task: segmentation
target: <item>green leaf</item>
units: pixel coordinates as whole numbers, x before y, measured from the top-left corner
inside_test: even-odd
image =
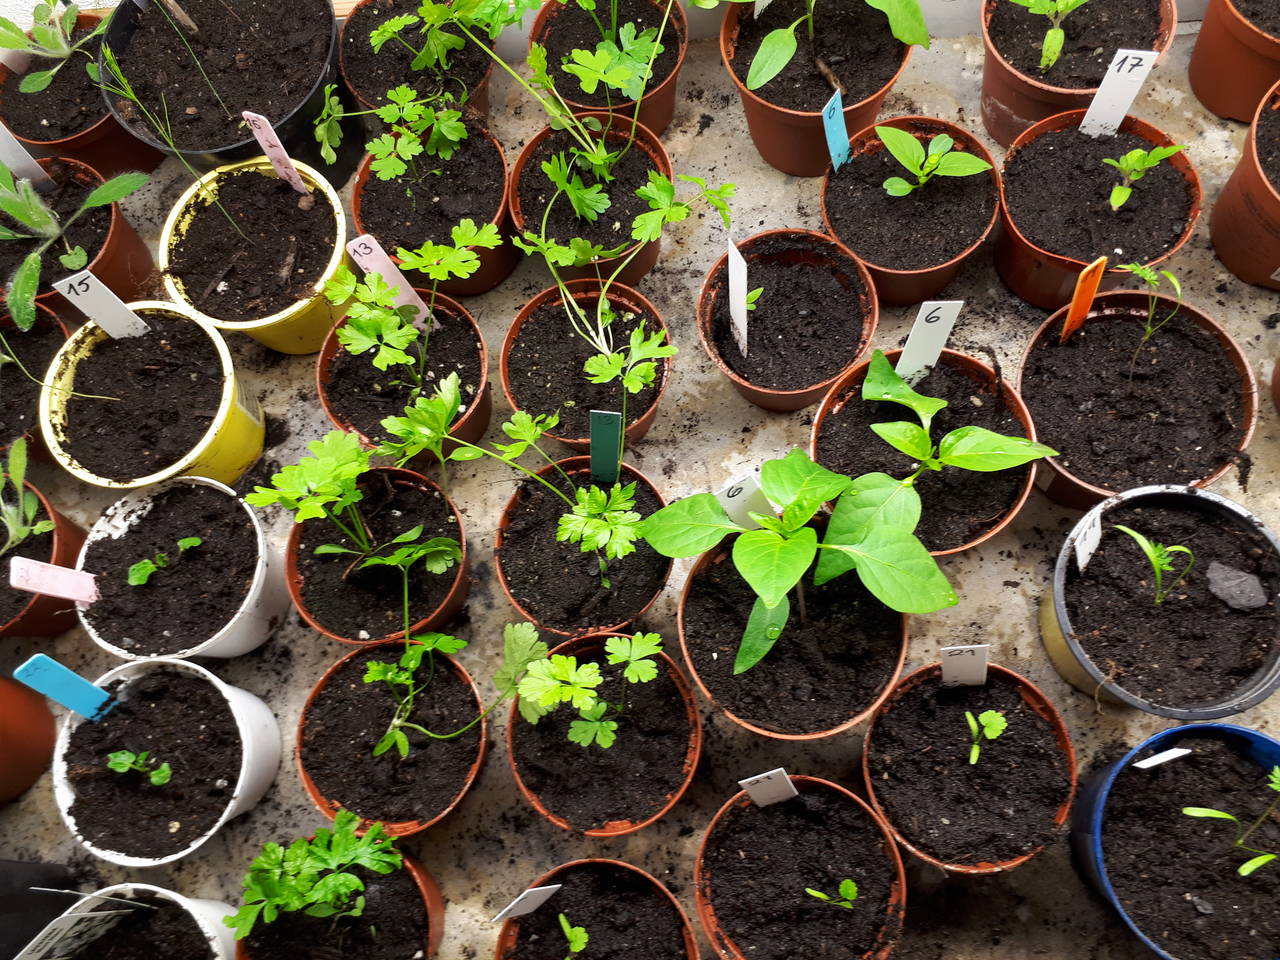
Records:
[[[891,527],[910,533],[914,531],[921,515],[921,500],[914,487],[883,473],[871,473],[856,478],[849,490],[837,501],[824,537],[824,544],[856,545],[870,535],[871,531],[880,527]],[[843,552],[823,549],[820,554],[813,582],[819,586],[853,569],[855,565],[853,558]]]
[[[932,456],[932,442],[927,431],[917,424],[908,422],[891,422],[889,423],[874,423],[870,425],[871,430],[896,449],[920,463]]]
[[[576,657],[554,654],[547,659],[537,660],[529,664],[527,671],[518,684],[519,695],[523,698],[528,697],[543,706],[553,707],[561,703],[570,703],[574,708],[581,709],[594,706],[597,701],[595,689],[603,680],[597,664],[590,662],[579,665]]]
[[[789,620],[790,608],[789,598],[784,595],[780,603],[770,609],[759,596],[755,600],[736,654],[733,670],[735,676],[752,668],[769,653]]]
[[[784,69],[794,56],[798,46],[795,31],[799,21],[789,27],[776,29],[766,35],[756,53],[749,68],[746,85],[749,90],[757,90],[774,78]]]
[[[834,472],[816,463],[801,448],[792,448],[784,458],[765,461],[761,468],[761,489],[770,500],[781,507],[800,501],[822,503],[836,498],[853,483],[849,477]]]
[[[1236,822],[1240,822],[1236,817],[1228,813],[1211,808],[1195,807],[1185,807],[1180,811],[1187,816],[1197,818],[1203,818],[1222,819]]]
[[[953,431],[944,436],[939,445],[938,460],[944,464],[978,472],[993,472],[1013,468],[1040,458],[1056,456],[1058,451],[1020,437],[1007,437],[977,426],[966,426]]]
[[[935,171],[935,175],[950,177],[964,177],[979,174],[990,170],[992,166],[988,162],[975,154],[961,151],[952,151],[941,158]]]
[[[653,513],[639,524],[639,534],[656,551],[664,556],[676,558],[696,556],[716,546],[726,535],[745,530],[732,522],[714,495],[703,493],[681,499]]]
[[[776,607],[803,576],[813,561],[817,548],[817,534],[812,528],[806,527],[798,531],[789,539],[767,530],[749,531],[740,535],[733,545],[733,561],[738,571],[768,607]]]
[[[170,782],[172,775],[171,765],[167,762],[160,764],[157,768],[149,773],[149,780],[152,785],[157,786],[163,786]]]
[[[838,890],[841,897],[849,901],[856,900],[858,896],[858,885],[851,879],[845,879],[840,882]]]
[[[10,315],[19,331],[28,331],[36,321],[35,296],[40,282],[41,264],[41,257],[39,253],[31,253],[23,261],[11,279],[7,293],[7,304]]]
[[[917,177],[922,176],[926,152],[918,139],[909,132],[890,126],[875,126],[875,132],[891,155],[905,168]]]
[[[618,725],[615,721],[602,719],[609,708],[607,703],[599,702],[580,711],[580,719],[572,721],[567,732],[567,737],[570,741],[589,748],[594,743],[607,750],[616,741],[616,732]]]
[[[1056,64],[1060,58],[1065,43],[1065,30],[1052,26],[1046,33],[1043,40],[1039,67],[1042,73],[1046,72]]]
[[[900,177],[892,177],[885,180],[882,185],[885,192],[891,196],[898,197],[907,196],[915,190],[918,186],[909,183],[904,179]]]
[[[149,175],[142,173],[123,173],[94,188],[85,199],[81,209],[89,209],[113,204],[137,191],[149,181]]]
[[[926,397],[918,393],[896,373],[882,351],[877,349],[873,354],[862,387],[862,399],[869,402],[880,401],[894,402],[907,407],[917,414],[925,430],[929,429],[932,416],[947,406],[947,401],[937,398]]]
[[[633,683],[646,683],[655,679],[658,673],[658,665],[652,658],[662,651],[662,637],[655,633],[638,633],[631,637],[611,637],[606,640],[605,647],[608,663],[613,665],[626,664],[623,675],[627,681]]]
[[[993,710],[985,710],[977,718],[983,735],[989,740],[995,740],[1004,733],[1009,723],[1003,713]]]
[[[1247,861],[1238,868],[1238,874],[1243,877],[1247,877],[1261,867],[1276,859],[1280,855],[1269,853],[1255,857]]]
[[[30,94],[40,92],[48,88],[61,66],[47,70],[27,73],[23,76],[19,84],[19,92]]]
[[[150,559],[144,559],[131,565],[127,572],[127,583],[131,586],[139,586],[147,584],[150,578],[158,569],[157,565]]]
[[[59,262],[67,271],[78,271],[84,268],[88,262],[88,255],[82,246],[76,246],[69,251],[58,256]]]
[[[918,45],[928,50],[930,43],[929,32],[919,0],[865,0],[868,6],[886,13],[892,35],[902,43],[909,45]]]
[[[855,567],[862,582],[873,595],[891,609],[904,613],[929,613],[957,604],[958,598],[932,556],[920,541],[911,533],[890,527],[874,529],[863,541],[854,546],[833,544],[828,548],[846,553],[855,561]]]

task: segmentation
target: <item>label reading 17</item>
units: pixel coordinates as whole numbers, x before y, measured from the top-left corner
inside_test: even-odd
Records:
[[[1091,137],[1110,136],[1116,133],[1141,89],[1157,58],[1156,51],[1121,49],[1116,52],[1099,88],[1080,126],[1080,133]]]
[[[1146,54],[1134,54],[1121,51],[1121,55],[1119,55],[1112,65],[1111,70],[1118,74],[1131,73],[1147,65],[1149,61]]]

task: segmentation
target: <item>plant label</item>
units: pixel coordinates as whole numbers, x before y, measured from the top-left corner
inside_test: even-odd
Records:
[[[10,563],[10,587],[35,594],[42,594],[75,601],[82,609],[99,599],[95,576],[83,571],[15,556]]]
[[[1083,325],[1096,298],[1099,287],[1107,268],[1108,260],[1107,256],[1102,256],[1086,267],[1079,275],[1060,338],[1060,343],[1064,343]]]
[[[1277,268],[1276,271],[1271,274],[1271,279],[1275,281],[1280,281],[1280,268]]]
[[[823,124],[832,165],[834,171],[838,171],[840,167],[850,159],[849,136],[843,112],[842,93],[837,88],[822,110]]]
[[[279,178],[286,180],[295,191],[304,194],[309,193],[310,189],[304,182],[299,172],[277,137],[272,125],[266,117],[250,111],[244,111],[242,115]]]
[[[942,683],[945,688],[963,685],[982,686],[986,684],[990,644],[985,644],[951,646],[941,648]]]
[[[753,11],[753,18],[759,18],[760,16],[770,4],[773,0],[755,0]]]
[[[964,305],[965,301],[926,301],[921,305],[895,369],[899,376],[913,385],[923,379],[936,364]]]
[[[747,271],[747,263],[730,235],[727,244],[727,260],[729,284],[729,301],[732,324],[732,332],[736,343],[744,358],[748,353],[748,319],[749,313],[747,301],[748,284]]]
[[[15,960],[61,960],[78,955],[84,948],[104,935],[132,911],[127,909],[67,914],[54,919],[12,959]]]
[[[29,67],[32,56],[29,52],[17,50],[0,50],[0,61],[13,75],[21,75],[26,73]]]
[[[84,270],[65,278],[53,281],[52,286],[112,338],[119,339],[145,335],[151,332],[151,328],[139,317],[104,283],[88,270]]]
[[[5,124],[0,124],[0,160],[17,178],[29,180],[36,189],[42,192],[55,186],[54,182]]]
[[[1084,517],[1080,531],[1076,536],[1074,544],[1074,552],[1078,570],[1084,572],[1102,537],[1101,515],[1099,511],[1094,510]]]
[[[1192,750],[1188,748],[1171,748],[1133,764],[1136,769],[1150,769],[1172,760],[1191,754]]]
[[[592,477],[595,483],[610,485],[617,483],[619,478],[623,431],[622,417],[619,412],[592,410],[590,414],[590,460]]]
[[[750,513],[773,515],[776,510],[762,491],[759,480],[758,470],[730,483],[714,494],[733,523],[747,529],[760,529],[760,524],[750,517]]]
[[[1103,79],[1079,128],[1081,133],[1090,137],[1111,136],[1116,133],[1154,66],[1158,55],[1156,51],[1119,49],[1115,54]]]
[[[435,318],[430,313],[425,303],[376,238],[369,234],[364,234],[346,243],[347,252],[364,272],[378,274],[387,286],[396,290],[395,303],[397,307],[410,306],[417,310],[416,320],[422,321],[429,316],[434,326]]]
[[[66,708],[94,721],[100,720],[111,709],[111,698],[107,691],[95,685],[68,668],[44,654],[35,654],[15,670],[13,675],[18,681],[57,702]]]
[[[780,767],[752,777],[739,781],[739,785],[745,790],[756,805],[761,807],[787,800],[799,794],[785,769]]]
[[[505,908],[492,918],[491,922],[500,922],[512,917],[522,916],[531,913],[547,902],[561,887],[560,883],[541,887],[528,888],[518,896]]]

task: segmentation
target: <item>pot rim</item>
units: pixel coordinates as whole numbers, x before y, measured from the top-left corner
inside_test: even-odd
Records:
[[[1273,206],[1280,207],[1280,187],[1273,183],[1262,167],[1257,147],[1257,138],[1260,121],[1265,110],[1280,111],[1280,81],[1277,81],[1262,98],[1254,114],[1246,135],[1253,147],[1252,151],[1246,150],[1241,158],[1251,158],[1254,175],[1267,187]],[[1236,16],[1240,16],[1231,3],[1227,0],[1227,6]]]
[[[85,269],[92,271],[101,265],[108,251],[119,244],[122,229],[128,225],[118,203],[110,204],[110,222],[106,236]],[[69,157],[39,157],[34,158],[41,169],[48,172],[50,167],[56,164],[66,165],[69,169],[69,175],[78,179],[82,176],[88,178],[95,187],[105,184],[107,180],[98,170],[83,160]],[[37,288],[36,305],[56,300],[61,301],[65,298],[51,287],[42,292]],[[9,316],[7,307],[0,303],[0,308],[4,308],[4,315]],[[59,324],[65,326],[58,317]]]
[[[203,900],[189,897],[170,889],[139,881],[125,881],[98,888],[94,893],[98,896],[118,895],[130,900],[136,892],[148,893],[176,904],[192,919],[207,941],[214,960],[232,960],[234,954],[225,948],[226,939],[232,935],[230,929],[225,927],[225,933],[211,923],[205,911],[199,908],[201,904],[217,905],[229,914],[234,912],[226,902]],[[93,894],[82,894],[80,900],[70,906],[62,916],[68,915],[87,900],[95,899]]]

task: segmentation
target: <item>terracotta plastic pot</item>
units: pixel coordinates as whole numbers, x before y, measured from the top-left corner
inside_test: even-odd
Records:
[[[1184,316],[1213,336],[1230,359],[1240,377],[1240,390],[1245,420],[1237,450],[1244,451],[1251,440],[1257,422],[1258,406],[1258,388],[1249,360],[1229,333],[1206,314],[1184,302],[1179,308],[1179,315]],[[1054,502],[1073,509],[1087,509],[1119,492],[1084,481],[1062,466],[1057,457],[1043,459],[1037,469],[1036,484]],[[1099,295],[1085,319],[1137,313],[1145,318],[1149,308],[1149,296],[1146,292],[1118,291]],[[1016,380],[1017,389],[1021,391],[1026,369],[1033,351],[1041,344],[1057,342],[1068,308],[1064,307],[1048,318],[1032,336],[1019,363]],[[1236,463],[1234,458],[1223,463],[1208,476],[1194,481],[1193,487],[1206,487],[1221,478]],[[1160,295],[1158,309],[1167,313],[1177,306],[1176,300]]]
[[[1245,282],[1280,291],[1280,191],[1262,169],[1258,155],[1257,138],[1260,121],[1265,110],[1280,110],[1280,83],[1276,84],[1259,104],[1244,142],[1243,154],[1212,210],[1210,232],[1216,255],[1232,273]]]
[[[700,960],[700,952],[692,925],[680,902],[671,894],[667,887],[645,871],[628,863],[613,859],[590,858],[575,860],[561,865],[545,873],[528,887],[539,887],[553,884],[565,873],[576,867],[598,865],[613,867],[631,872],[641,878],[670,903],[678,916],[682,927],[684,946],[683,960]],[[520,917],[505,920],[500,930],[493,960],[509,960],[517,946],[519,938]],[[681,958],[663,958],[663,960],[681,960]]]
[[[970,864],[944,862],[924,852],[915,845],[893,824],[877,798],[869,759],[874,746],[873,736],[877,720],[893,708],[894,702],[911,689],[940,676],[941,664],[936,662],[920,668],[903,678],[870,719],[864,736],[862,759],[862,775],[871,805],[893,834],[897,843],[919,859],[948,872],[966,875],[992,874],[1011,870],[1025,863],[1044,849],[1045,843],[1028,852],[1006,861],[980,861]],[[1053,821],[1056,828],[1061,829],[1067,824],[1077,786],[1077,770],[1076,757],[1068,729],[1060,714],[1040,688],[1018,673],[996,664],[988,664],[988,670],[1005,677],[1015,683],[1025,704],[1052,728],[1056,742],[1067,759],[1070,787],[1067,797],[1054,813]]]
[[[456,538],[461,547],[462,557],[454,567],[452,584],[444,599],[428,616],[412,625],[410,634],[436,629],[445,624],[463,608],[471,586],[468,546],[461,514],[451,499],[441,491],[438,485],[424,476],[409,470],[392,467],[376,467],[365,473],[366,477],[375,473],[385,476],[391,483],[413,487],[425,493],[438,493],[445,500],[457,523]],[[316,620],[305,604],[302,594],[303,579],[298,562],[302,525],[295,522],[290,530],[285,552],[286,582],[290,597],[301,618],[313,629],[329,638],[345,644],[364,647],[387,641],[403,639],[405,631],[401,629],[382,636],[364,640],[338,635]]]
[[[55,721],[42,695],[7,676],[0,676],[0,806],[15,799],[33,785],[50,765],[56,733]]]
[[[642,245],[634,244],[617,257],[601,259],[583,267],[559,267],[558,272],[563,280],[592,279],[607,279],[639,245],[640,250],[617,278],[617,282],[633,286],[653,268],[660,254],[661,238]],[[549,127],[545,127],[528,142],[518,157],[511,172],[509,203],[514,232],[518,234],[535,225],[529,223],[521,205],[520,190],[521,179],[534,153],[555,132]],[[636,125],[634,147],[643,151],[657,170],[670,181],[674,179],[673,167],[669,156],[659,138],[644,125]],[[603,123],[607,140],[621,145],[631,136],[632,124],[628,117],[600,112],[582,112],[577,117],[594,117]],[[528,170],[529,176],[546,177],[539,168]]]
[[[1076,110],[1042,120],[1019,135],[1010,148],[1002,169],[1000,208],[1001,229],[997,233],[995,253],[997,270],[1005,284],[1022,299],[1042,309],[1054,310],[1070,301],[1080,272],[1086,267],[1085,262],[1044,250],[1030,242],[1017,227],[1008,210],[1004,180],[1010,159],[1021,149],[1038,137],[1044,134],[1078,127],[1086,111]],[[1192,200],[1188,222],[1178,241],[1167,252],[1145,264],[1151,266],[1162,263],[1180,251],[1190,238],[1201,210],[1203,196],[1199,178],[1186,153],[1182,150],[1166,161],[1186,179]],[[1140,136],[1156,146],[1173,146],[1175,141],[1157,128],[1132,116],[1126,116],[1118,130]],[[1101,284],[1101,290],[1110,290],[1132,282],[1132,274],[1113,268],[1106,271]]]
[[[542,631],[566,637],[581,635],[585,633],[619,633],[646,613],[661,595],[670,576],[671,562],[662,584],[647,603],[624,621],[605,625],[595,625],[572,633],[545,625],[523,607],[512,593],[506,578],[502,563],[502,551],[513,512],[518,504],[521,493],[518,488],[506,505],[500,518],[494,542],[495,568],[501,588],[509,601],[522,617],[532,622]],[[536,471],[540,477],[548,477],[558,469],[570,475],[577,471],[589,471],[591,459],[585,455],[559,460]],[[620,482],[629,476],[643,486],[648,486],[658,498],[659,509],[667,504],[655,484],[636,468],[624,463],[620,473]],[[554,532],[548,528],[546,535],[551,538]]]
[[[884,925],[874,947],[862,955],[861,960],[889,960],[902,930],[907,898],[907,885],[901,858],[891,833],[879,814],[853,793],[836,783],[815,777],[792,775],[790,779],[800,794],[824,791],[834,792],[858,806],[879,829],[883,837],[882,855],[889,860],[895,876]],[[749,960],[719,923],[712,900],[714,876],[709,874],[705,859],[708,846],[719,822],[732,809],[751,805],[752,801],[745,790],[733,796],[720,807],[705,832],[700,844],[695,865],[694,883],[695,907],[704,932],[720,960]]]
[[[823,400],[814,419],[810,440],[810,455],[817,462],[822,462],[818,445],[822,425],[827,417],[838,413],[848,403],[862,403],[861,388],[870,364],[868,359],[843,375]],[[1034,485],[1038,466],[1034,463],[1028,466],[1026,477],[1014,505],[980,536],[962,545],[945,550],[931,551],[931,555],[938,557],[961,553],[984,543],[1006,528],[1024,507]],[[995,382],[996,374],[991,367],[971,356],[944,348],[938,362],[959,371],[976,383],[989,386]],[[1006,380],[1002,380],[1002,396],[1020,423],[1027,439],[1033,441],[1037,439],[1030,413],[1016,388]],[[885,351],[885,357],[893,365],[901,355],[901,350]]]
[[[877,296],[881,303],[897,305],[915,304],[931,298],[945,288],[955,277],[961,267],[984,243],[994,227],[998,217],[998,204],[993,204],[990,220],[981,235],[967,248],[955,257],[937,266],[911,270],[901,270],[881,267],[861,257],[874,282]],[[907,131],[918,137],[931,137],[941,134],[949,135],[968,152],[974,154],[992,166],[988,174],[998,195],[1001,180],[994,158],[978,139],[959,126],[939,119],[919,116],[905,116],[886,119],[879,124]],[[855,156],[878,153],[884,146],[872,125],[860,131],[850,141],[851,153]],[[828,215],[827,194],[832,175],[829,168],[823,179],[821,199],[824,227],[831,236],[844,242],[837,234]]]
[[[679,55],[675,66],[666,80],[642,94],[638,119],[640,124],[660,136],[668,129],[674,113],[678,77],[688,51],[689,37],[688,19],[681,0],[670,0],[670,14],[663,37],[664,47],[669,45],[674,35],[679,43]],[[530,35],[530,42],[546,45],[546,36],[555,28],[556,20],[567,7],[558,0],[546,0],[534,21]],[[553,64],[551,72],[570,94],[576,92],[576,79],[560,72],[558,64]],[[630,118],[635,114],[635,100],[628,100],[612,105],[610,112]],[[574,112],[598,110],[603,108],[577,102],[568,95],[563,100]],[[649,0],[659,10],[667,9],[664,0]]]
[[[677,789],[667,797],[664,805],[655,813],[641,821],[626,820],[610,821],[602,827],[580,831],[584,836],[616,838],[637,832],[660,820],[680,801],[692,782],[701,755],[702,743],[701,716],[692,690],[680,669],[667,653],[661,652],[655,656],[675,684],[684,703],[690,731],[683,762],[684,778]],[[517,698],[513,701],[509,714],[506,735],[509,764],[517,786],[526,802],[555,826],[565,830],[574,831],[574,827],[553,809],[556,798],[545,799],[530,789],[521,776],[514,735],[517,724],[522,723]],[[592,633],[561,643],[549,652],[555,655],[587,655],[603,652],[605,639],[627,635],[612,633]],[[566,741],[564,749],[582,749]]]
[[[808,177],[822,176],[831,163],[821,111],[798,111],[774,105],[759,94],[748,89],[731,67],[736,56],[740,21],[744,4],[731,2],[726,8],[719,35],[720,54],[727,73],[738,90],[752,140],[763,159],[778,170],[795,176]],[[880,90],[860,102],[845,105],[843,111],[847,132],[851,135],[873,123],[887,94],[902,74],[911,56],[912,48],[908,46],[899,69]],[[886,29],[885,43],[898,43]]]
[[[1219,116],[1246,122],[1252,117],[1259,102],[1280,77],[1280,39],[1266,34],[1241,15],[1230,0],[1209,0],[1189,65],[1189,78],[1192,91],[1205,107]]]
[[[64,341],[71,336],[71,330],[58,315],[38,300],[36,306],[36,324],[32,329],[36,329],[42,325],[55,325],[61,333]],[[28,456],[47,458],[48,454],[43,445],[36,417],[28,431],[21,436],[28,441]],[[10,316],[6,313],[0,316],[0,332],[13,348],[24,334],[17,330]],[[0,438],[0,456],[6,455],[11,444],[9,440]],[[38,380],[46,371],[42,369],[32,369],[28,366],[28,372]],[[4,349],[0,347],[0,355]]]
[[[559,287],[551,287],[537,294],[520,310],[504,338],[500,359],[500,377],[504,396],[513,410],[522,410],[511,385],[510,364],[511,352],[524,324],[542,307],[563,305]],[[657,308],[639,292],[621,283],[614,283],[609,290],[609,301],[619,313],[633,313],[656,318],[666,336],[666,343],[672,342],[670,332]],[[655,421],[658,408],[672,375],[672,358],[661,360],[664,376],[656,394],[651,397],[648,407],[632,420],[635,411],[629,411],[625,435],[628,445],[637,442],[647,434]],[[602,284],[597,279],[568,281],[566,285],[574,301],[590,301],[589,310],[594,308]],[[546,435],[578,452],[589,453],[590,437],[567,437],[548,431]],[[567,318],[561,318],[565,337],[576,337],[569,325]],[[634,398],[627,396],[629,407]]]
[[[696,324],[703,349],[739,393],[753,404],[773,412],[789,412],[801,409],[819,400],[837,380],[856,364],[871,343],[879,320],[879,305],[874,282],[866,264],[834,237],[807,230],[786,229],[765,231],[749,237],[738,246],[750,269],[752,261],[763,254],[753,254],[752,245],[776,236],[791,236],[821,246],[829,253],[825,259],[811,250],[800,249],[770,258],[795,264],[818,265],[844,271],[846,277],[855,272],[868,292],[868,302],[862,305],[866,315],[858,347],[844,370],[816,384],[795,390],[778,390],[752,384],[731,369],[716,348],[712,332],[713,310],[717,296],[728,283],[727,252],[718,258],[706,275],[697,300]]]
[[[1006,147],[1027,128],[1050,116],[1077,109],[1087,109],[1099,88],[1074,88],[1058,87],[1026,75],[1013,67],[997,50],[990,36],[989,25],[998,4],[1008,0],[984,0],[982,30],[985,52],[981,104],[981,113],[986,131],[1001,145]],[[1160,16],[1160,29],[1153,47],[1159,55],[1157,61],[1162,60],[1173,41],[1178,23],[1178,15],[1175,0],[1158,0]]]
[[[299,719],[295,743],[295,761],[303,787],[317,809],[330,820],[334,820],[343,807],[341,803],[322,794],[304,765],[302,755],[303,732],[315,700],[321,695],[336,673],[353,658],[362,654],[363,650],[355,650],[345,655],[329,667],[310,692]],[[430,820],[389,821],[361,820],[356,832],[363,834],[374,823],[380,823],[385,833],[391,836],[402,837],[418,833],[438,823],[454,810],[474,784],[483,766],[488,747],[488,718],[480,720],[476,756],[458,793]],[[481,698],[473,679],[463,666],[453,657],[438,652],[431,655],[453,672],[471,689],[475,701],[477,715],[484,709]],[[389,659],[395,660],[403,649],[403,641],[383,641],[370,647],[387,646]],[[351,744],[352,749],[365,749],[365,745]]]
[[[73,602],[48,595],[33,594],[19,613],[7,623],[0,625],[0,637],[51,637],[65,632],[76,625],[75,606]],[[40,490],[27,481],[24,488],[36,495],[40,503],[39,517],[52,519],[55,525],[52,534],[52,545],[48,562],[61,567],[74,568],[77,556],[85,538],[85,533],[79,526],[56,510]]]

